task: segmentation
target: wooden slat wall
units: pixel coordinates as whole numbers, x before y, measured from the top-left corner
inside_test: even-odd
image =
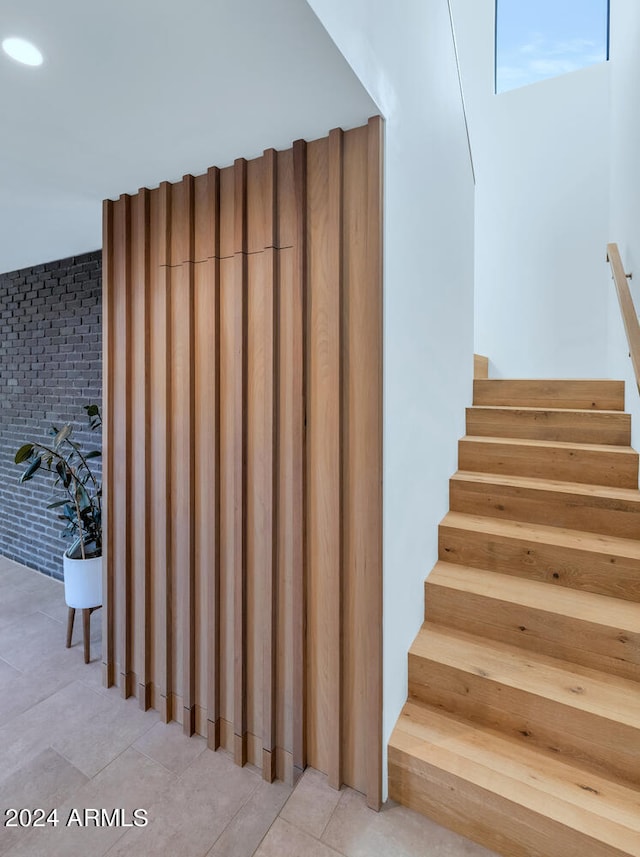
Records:
[[[181,721],[185,733],[206,735],[210,748],[225,747],[241,765],[248,761],[260,767],[266,780],[293,778],[307,763],[327,773],[335,788],[345,783],[367,794],[370,806],[379,807],[381,782],[382,438],[381,119],[375,116],[367,126],[306,143],[217,170],[104,203],[106,589],[104,678],[169,720]]]

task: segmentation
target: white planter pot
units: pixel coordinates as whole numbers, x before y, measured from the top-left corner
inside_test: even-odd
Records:
[[[65,553],[63,558],[65,602],[70,608],[84,609],[101,606],[102,602],[102,556],[88,559],[72,559]]]

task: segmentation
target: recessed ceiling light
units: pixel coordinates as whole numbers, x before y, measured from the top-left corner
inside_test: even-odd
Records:
[[[43,62],[43,55],[32,43],[24,39],[16,37],[9,37],[2,40],[2,48],[9,57],[23,64],[31,66],[40,66]]]

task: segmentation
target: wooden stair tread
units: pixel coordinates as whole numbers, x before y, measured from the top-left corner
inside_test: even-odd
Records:
[[[530,447],[534,449],[559,449],[596,452],[601,452],[613,455],[631,456],[635,457],[639,454],[630,446],[573,442],[527,438],[518,438],[494,436],[486,436],[466,435],[461,438],[461,442],[471,442],[492,445],[507,445],[517,447]]]
[[[542,524],[525,522],[459,512],[449,511],[441,522],[441,526],[446,526],[472,530],[476,532],[513,538],[525,538],[530,541],[546,544],[585,550],[608,556],[614,555],[640,561],[640,540],[631,539]]]
[[[535,490],[544,490],[567,494],[583,494],[587,496],[636,503],[640,503],[640,490],[633,488],[625,488],[604,486],[587,483],[580,483],[555,480],[544,478],[503,475],[459,470],[451,477],[452,481],[461,482],[475,482],[490,485],[502,485],[515,488]]]
[[[544,819],[548,818],[634,857],[640,856],[640,792],[594,773],[581,770],[547,753],[541,752],[488,728],[469,723],[458,717],[409,701],[405,705],[390,740],[390,767],[401,762],[401,756],[418,770],[420,765],[440,768],[514,804],[527,808]]]
[[[473,514],[481,512],[489,516],[569,528],[631,539],[640,539],[640,491],[636,488],[602,485],[528,476],[476,472],[458,470],[450,480],[450,510]]]
[[[638,455],[630,446],[595,444],[543,439],[527,439],[473,434],[469,432],[459,440],[459,471],[555,480],[633,489],[638,489]]]
[[[542,406],[549,404],[567,408],[624,411],[624,382],[599,379],[476,379],[473,383],[473,405],[496,404]]]
[[[637,683],[586,668],[567,664],[557,659],[484,638],[425,622],[410,648],[410,656],[437,662],[461,671],[493,681],[560,704],[640,730],[640,698]]]
[[[617,418],[629,415],[618,410],[585,408],[564,408],[549,406],[498,405],[484,404],[471,406],[475,410],[482,410],[498,412],[511,412],[546,413],[572,415],[578,415],[587,414],[591,416],[595,414],[602,416],[610,415]]]
[[[516,406],[482,404],[466,408],[467,433],[471,435],[522,438],[536,438],[561,441],[586,442],[611,446],[628,446],[631,441],[631,416],[623,411]]]
[[[551,596],[548,583],[442,561],[438,561],[425,582],[457,589],[461,591],[506,601],[523,606],[608,627],[612,626],[631,635],[640,637],[640,603],[569,588],[554,587]]]

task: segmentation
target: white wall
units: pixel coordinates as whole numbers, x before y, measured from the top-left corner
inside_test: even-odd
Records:
[[[385,747],[407,693],[407,652],[423,618],[423,581],[437,557],[437,523],[448,509],[448,480],[457,467],[457,440],[464,432],[464,408],[471,400],[473,333],[473,184],[446,0],[405,0],[399,5],[380,0],[309,0],[310,4],[386,118],[385,189],[384,338],[384,686],[383,735]]]
[[[609,171],[610,65],[602,64],[498,95],[493,90],[494,0],[452,0],[476,174],[475,323],[475,350],[489,357],[492,377],[604,377],[607,372],[606,343],[607,294],[603,284],[603,268],[608,229]]]
[[[640,310],[640,108],[638,98],[638,83],[640,79],[640,4],[635,0],[611,0],[610,52],[611,58],[611,183],[609,240],[618,244],[626,271],[635,274],[630,284],[636,308]],[[609,299],[609,370],[612,377],[624,378],[626,382],[626,409],[632,413],[633,446],[640,450],[640,401],[630,360],[619,308],[607,265],[605,281]]]

